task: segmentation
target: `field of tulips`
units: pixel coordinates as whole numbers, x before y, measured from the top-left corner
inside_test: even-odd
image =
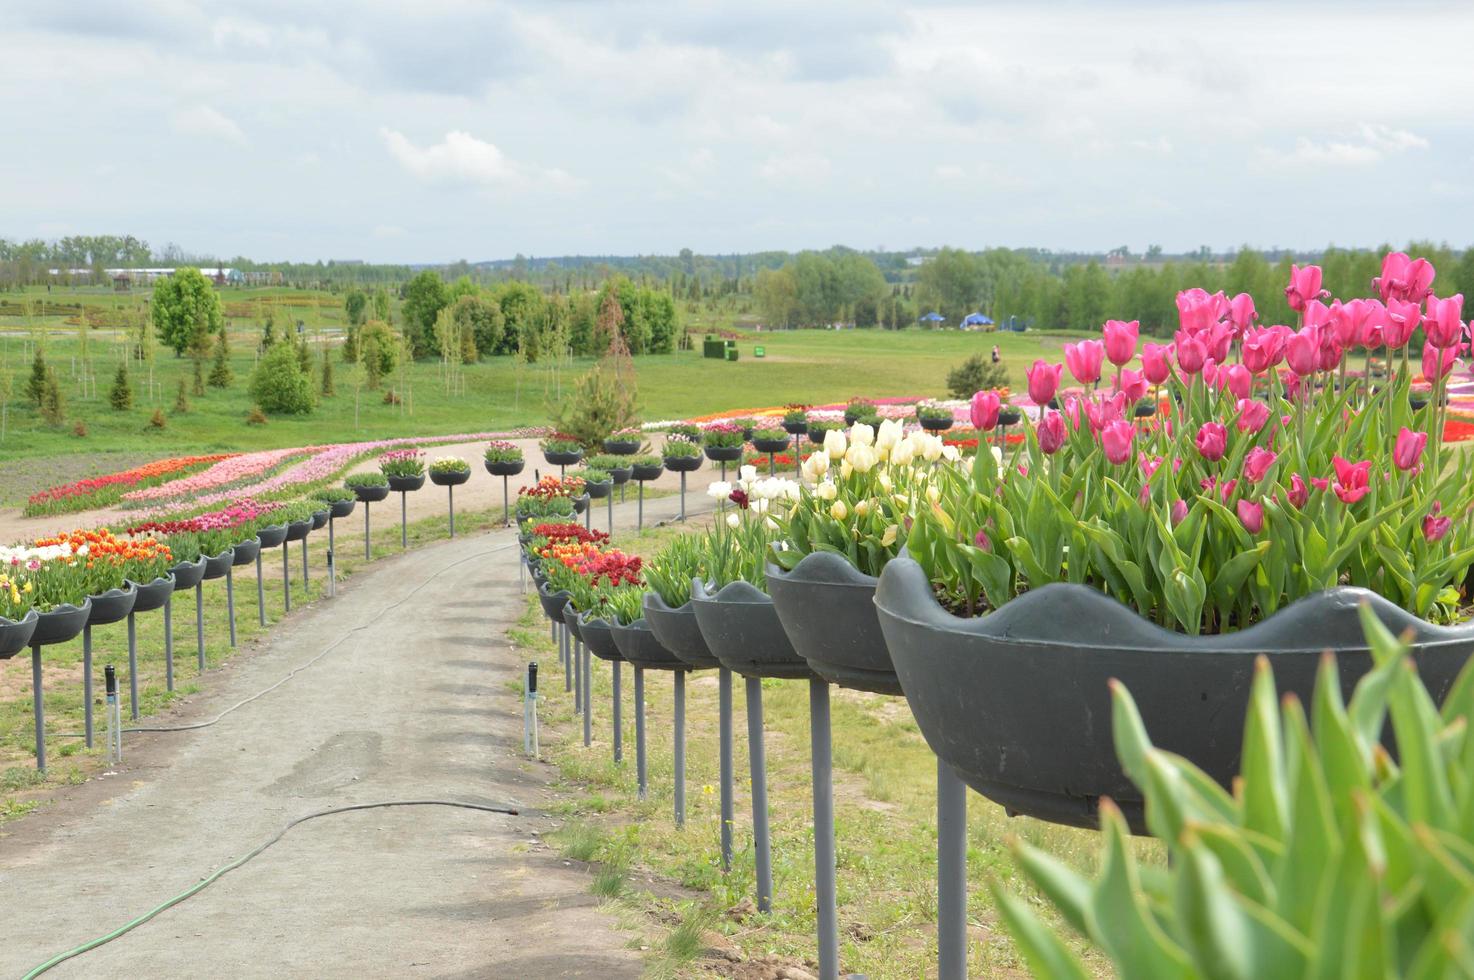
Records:
[[[56,515],[106,507],[118,502],[126,493],[147,488],[158,487],[170,481],[184,478],[212,464],[232,458],[238,454],[228,453],[165,458],[127,470],[44,489],[30,496],[24,508],[25,516]]]

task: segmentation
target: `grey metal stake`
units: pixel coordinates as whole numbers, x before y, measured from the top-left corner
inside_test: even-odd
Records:
[[[165,600],[163,611],[164,623],[164,647],[166,663],[166,690],[172,692],[174,688],[173,640],[172,629],[172,592]]]
[[[310,591],[310,578],[308,554],[308,539],[305,537],[301,539],[302,577],[304,585],[304,593]]]
[[[616,660],[612,662],[613,690],[612,711],[613,759],[615,763],[622,763],[622,661]]]
[[[283,542],[282,548],[284,584],[284,612],[289,613],[291,609],[290,559],[289,552],[289,543]]]
[[[720,479],[722,482],[726,482],[726,472],[727,464],[726,460],[720,460],[720,470],[721,474]]]
[[[131,719],[136,721],[139,717],[139,690],[137,660],[136,629],[135,615],[131,610],[127,617],[127,632],[129,663],[130,697],[130,711]]]
[[[720,830],[721,848],[721,864],[723,872],[729,872],[731,868],[733,845],[734,811],[733,775],[732,674],[728,668],[719,668],[719,767],[721,826]]]
[[[770,477],[775,475],[775,469],[776,453],[770,452],[769,455],[769,469]]]
[[[91,628],[88,624],[83,631],[84,675],[84,727],[85,743],[87,748],[93,747],[94,731],[93,700],[93,684]]]
[[[407,492],[401,490],[401,529],[402,549],[407,549]]]
[[[591,744],[591,653],[586,645],[580,642],[578,645],[583,679],[583,723],[584,745],[587,749]]]
[[[573,690],[576,713],[582,713],[584,704],[583,699],[583,682],[582,661],[577,646],[577,642],[570,631],[566,631],[571,671],[573,675]]]
[[[758,911],[771,912],[772,879],[767,796],[761,679],[756,677],[745,677],[747,723],[748,727],[757,897]]]
[[[815,882],[819,972],[820,980],[837,980],[839,955],[836,898],[836,867],[832,769],[830,694],[828,682],[816,677],[809,680],[812,778],[814,817]]]
[[[371,555],[370,516],[370,501],[364,500],[364,520],[365,526],[364,549],[364,556],[366,561],[370,559]]]
[[[329,543],[327,557],[329,576],[329,597],[335,597],[335,535],[334,520],[330,511],[329,522]]]
[[[591,501],[587,504],[586,504],[584,509],[586,529],[591,530]]]
[[[203,627],[202,583],[196,585],[195,590],[198,668],[201,674],[205,669],[205,651]]]
[[[229,641],[230,645],[233,649],[237,644],[233,591],[233,567],[228,565],[226,571],[227,598],[229,627]]]
[[[680,476],[680,499],[681,497],[680,507],[679,520],[684,522],[686,519],[686,507],[685,509],[687,475],[685,471],[681,471]]]
[[[42,678],[41,645],[32,644],[33,698],[33,711],[35,731],[35,751],[38,771],[44,772],[46,768],[44,733],[44,709],[42,693]]]
[[[509,499],[508,476],[503,475],[504,491],[504,524],[510,524],[510,510]]]
[[[685,729],[685,670],[676,670],[674,674],[674,810],[675,822],[678,828],[683,828],[685,821],[685,750],[686,746]]]
[[[571,662],[571,646],[568,633],[565,625],[560,623],[557,626],[559,637],[561,659],[565,683],[565,693],[575,691],[576,673]],[[575,693],[575,700],[577,705],[577,697]]]
[[[644,672],[642,667],[635,665],[634,670],[635,686],[637,779],[638,798],[643,801],[648,794],[645,725]]]
[[[637,525],[637,531],[642,530],[643,524],[643,481],[638,481]]]
[[[452,484],[447,486],[449,497],[449,534],[451,538],[455,537],[454,486]]]
[[[266,619],[264,609],[264,590],[262,549],[258,549],[255,560],[256,570],[256,580],[258,595],[258,626],[266,627]]]
[[[939,758],[937,764],[937,818],[938,840],[937,848],[938,912],[938,964],[940,980],[965,980],[967,973],[967,950],[966,817],[967,811],[966,786],[947,763]]]
[[[610,494],[606,497],[607,515],[607,531],[612,534],[613,526],[613,516],[612,512],[613,504],[613,495],[611,490]]]

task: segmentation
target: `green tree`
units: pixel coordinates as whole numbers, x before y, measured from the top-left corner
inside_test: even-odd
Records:
[[[359,361],[365,373],[366,386],[371,390],[377,389],[382,378],[393,373],[398,364],[400,345],[397,337],[386,322],[379,320],[371,320],[366,322],[360,330],[358,340]]]
[[[942,315],[954,326],[964,317],[977,309],[982,294],[982,275],[977,261],[970,253],[954,248],[943,248],[921,267],[918,274],[918,289],[924,313],[934,309]]]
[[[42,405],[47,383],[48,373],[48,366],[41,351],[38,346],[33,360],[31,373],[26,385],[25,392],[27,397],[39,409]]]
[[[49,365],[45,370],[45,378],[42,396],[40,402],[40,410],[44,419],[53,426],[62,424],[65,414],[65,400],[55,371]]]
[[[233,380],[233,373],[229,363],[229,354],[227,333],[223,329],[216,337],[214,361],[207,382],[210,387],[221,389],[229,388]]]
[[[372,318],[388,324],[392,322],[391,305],[391,298],[387,288],[379,287],[374,292],[372,298]]]
[[[313,409],[313,396],[309,377],[303,373],[294,345],[276,344],[261,358],[251,376],[248,390],[253,400],[267,413],[282,414],[305,414]]]
[[[785,269],[761,269],[756,276],[753,289],[759,311],[767,326],[777,328],[788,328],[797,325],[799,310],[797,283],[792,270]]]
[[[504,331],[496,353],[510,353],[520,348],[529,360],[536,360],[537,352],[544,346],[540,336],[546,325],[546,298],[540,290],[528,283],[513,280],[499,285],[492,295],[503,313]]]
[[[461,295],[447,308],[457,329],[455,334],[464,362],[473,363],[479,355],[491,356],[500,345],[505,328],[505,318],[499,305],[478,291],[473,294]],[[470,358],[466,359],[466,337],[471,339]]]
[[[161,341],[178,355],[188,352],[197,357],[208,351],[211,337],[224,327],[222,306],[215,288],[195,267],[185,267],[155,284],[150,305],[152,322]]]
[[[439,345],[435,335],[435,323],[440,311],[449,304],[449,291],[437,272],[426,270],[418,274],[403,287],[401,311],[405,322],[406,332],[412,343],[414,356],[440,353]]]
[[[184,378],[180,378],[175,402],[174,411],[177,414],[186,414],[190,409],[190,403],[188,399],[187,388],[187,384]]]
[[[335,388],[333,374],[333,360],[326,350],[324,350],[322,359],[320,395],[325,398],[335,396]]]
[[[127,370],[126,363],[120,363],[117,370],[113,384],[109,392],[109,402],[114,411],[126,411],[132,408],[133,400],[133,392]]]
[[[361,326],[366,318],[369,302],[368,296],[359,288],[353,287],[346,293],[344,301],[345,314],[351,327]]]

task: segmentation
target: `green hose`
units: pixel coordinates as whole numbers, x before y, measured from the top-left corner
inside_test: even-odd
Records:
[[[405,800],[357,804],[327,809],[302,816],[287,824],[274,836],[240,858],[220,868],[194,885],[140,916],[104,935],[56,955],[26,973],[22,980],[33,980],[64,962],[115,940],[200,892],[231,871],[242,866],[278,842],[293,828],[308,821],[322,817],[349,812],[381,808],[421,806],[437,806],[459,808],[516,816],[518,809],[464,802],[436,800]]]

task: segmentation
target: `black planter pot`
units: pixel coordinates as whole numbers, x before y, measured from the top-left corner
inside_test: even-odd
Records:
[[[259,538],[254,537],[250,539],[239,543],[234,546],[233,553],[232,565],[238,567],[253,563],[260,552],[261,548]],[[296,525],[288,524],[288,540],[296,540],[292,536],[292,528]],[[302,523],[310,525],[310,521]]]
[[[550,593],[545,584],[539,584],[538,593],[539,601],[545,615],[549,620],[559,623],[563,622],[563,610],[570,600],[570,593],[565,590]]]
[[[416,491],[422,488],[425,482],[425,477],[423,473],[415,476],[387,476],[388,488],[395,492],[405,492]]]
[[[494,476],[512,476],[520,474],[525,466],[525,461],[520,459],[509,461],[486,461],[484,465],[488,473]]]
[[[631,479],[632,473],[632,467],[625,466],[608,469],[613,485],[618,486],[624,485]]]
[[[574,514],[582,514],[588,508],[591,497],[587,492],[580,497],[573,500]]]
[[[734,582],[711,594],[699,580],[694,582],[691,603],[707,645],[723,666],[746,677],[807,678],[814,676],[807,663],[793,648],[779,619],[771,598],[746,582]]]
[[[1005,427],[1017,424],[1022,420],[1022,413],[1018,408],[1004,406],[1000,409],[998,415],[998,424]]]
[[[1147,399],[1137,402],[1133,409],[1133,416],[1137,418],[1145,418],[1154,416],[1157,410],[1156,405]]]
[[[175,590],[180,591],[194,588],[203,580],[207,564],[207,558],[203,556],[193,562],[181,562],[170,569],[170,573],[173,577]]]
[[[39,614],[31,608],[21,620],[11,620],[0,616],[0,660],[7,660],[28,648],[39,621]]]
[[[309,518],[300,520],[288,522],[287,529],[286,541],[291,542],[295,542],[307,538],[313,528],[313,521]]]
[[[682,457],[664,457],[664,467],[672,472],[693,472],[701,468],[704,463],[703,457],[698,456],[686,456]]]
[[[924,571],[904,557],[887,564],[875,596],[880,623],[907,700],[928,744],[968,785],[1013,812],[1080,827],[1097,827],[1099,798],[1112,797],[1137,832],[1145,832],[1141,794],[1121,770],[1114,750],[1109,682],[1118,678],[1131,693],[1155,746],[1187,757],[1225,787],[1238,775],[1245,714],[1256,656],[1268,655],[1280,697],[1293,694],[1309,705],[1322,652],[1334,651],[1345,696],[1372,666],[1356,610],[1365,601],[1394,632],[1413,629],[1418,672],[1436,703],[1442,701],[1474,647],[1474,625],[1446,628],[1424,623],[1364,589],[1340,588],[1306,597],[1246,631],[1196,638],[1163,630],[1102,593],[1083,586],[1057,583],[1026,593],[989,615],[969,620],[953,616],[937,604]]]
[[[329,508],[326,508],[313,512],[311,516],[311,530],[317,530],[327,525],[330,512]]]
[[[808,421],[793,422],[785,421],[781,423],[781,427],[792,436],[802,436],[807,434],[809,427]]]
[[[603,452],[613,455],[636,455],[639,451],[642,442],[636,440],[625,440],[605,439],[602,444]]]
[[[124,587],[111,589],[103,593],[89,597],[90,611],[85,624],[90,626],[107,625],[121,621],[132,611],[137,599],[137,593],[128,582]]]
[[[628,625],[610,624],[609,631],[623,659],[635,666],[645,669],[686,671],[690,669],[688,665],[662,646],[642,618]]]
[[[589,482],[584,484],[587,496],[592,499],[602,499],[610,495],[613,485],[612,479],[610,482],[598,483]]]
[[[842,687],[889,695],[903,694],[882,634],[873,599],[879,579],[862,573],[837,553],[814,552],[803,559],[788,573],[771,564],[767,568],[768,589],[780,621],[796,652],[806,660],[810,668],[823,679]]]
[[[641,483],[658,479],[665,470],[664,465],[649,464],[633,466],[631,475],[634,480]]]
[[[612,635],[609,622],[600,618],[590,619],[581,615],[578,624],[580,636],[593,655],[608,662],[619,662],[624,660]]]
[[[744,446],[725,446],[721,447],[705,446],[703,450],[707,458],[715,462],[732,462],[740,460],[744,450]]]
[[[258,529],[257,535],[262,550],[279,547],[286,540],[288,529],[287,524],[265,526]]]
[[[549,465],[567,466],[574,465],[580,462],[583,457],[582,451],[562,451],[558,452],[544,451],[544,458]]]
[[[91,611],[91,601],[89,597],[79,606],[63,604],[43,613],[39,614],[35,629],[30,638],[30,644],[34,646],[53,645],[69,641],[79,635],[87,624]]]
[[[335,501],[331,503],[329,510],[331,518],[336,519],[344,518],[352,514],[355,508],[356,500],[347,500],[345,501]]]
[[[948,430],[954,425],[954,419],[947,418],[918,417],[918,423],[923,430],[931,432],[936,432]]]
[[[136,599],[132,611],[136,613],[150,612],[162,608],[166,601],[175,589],[175,580],[172,575],[167,575],[157,578],[148,583],[129,582],[136,594]]]
[[[757,451],[767,454],[779,453],[784,451],[789,447],[790,439],[785,438],[783,439],[755,439],[752,444]]]
[[[698,669],[718,668],[722,664],[708,646],[702,633],[691,601],[672,610],[656,592],[645,592],[643,599],[644,618],[660,644],[692,667]]]
[[[843,415],[844,420],[846,427],[851,427],[862,417],[861,413],[854,412],[846,410]]]
[[[354,486],[349,488],[355,495],[358,501],[369,503],[382,501],[386,499],[390,491],[388,484],[379,486]]]
[[[573,637],[581,642],[582,638],[579,627],[580,621],[580,613],[570,601],[563,607],[561,617],[563,622]]]
[[[207,581],[222,578],[226,575],[228,569],[233,565],[234,549],[227,549],[216,556],[204,556],[205,568],[202,578]]]
[[[467,482],[470,477],[470,470],[460,472],[437,472],[431,471],[429,475],[431,482],[439,486],[458,486]]]

